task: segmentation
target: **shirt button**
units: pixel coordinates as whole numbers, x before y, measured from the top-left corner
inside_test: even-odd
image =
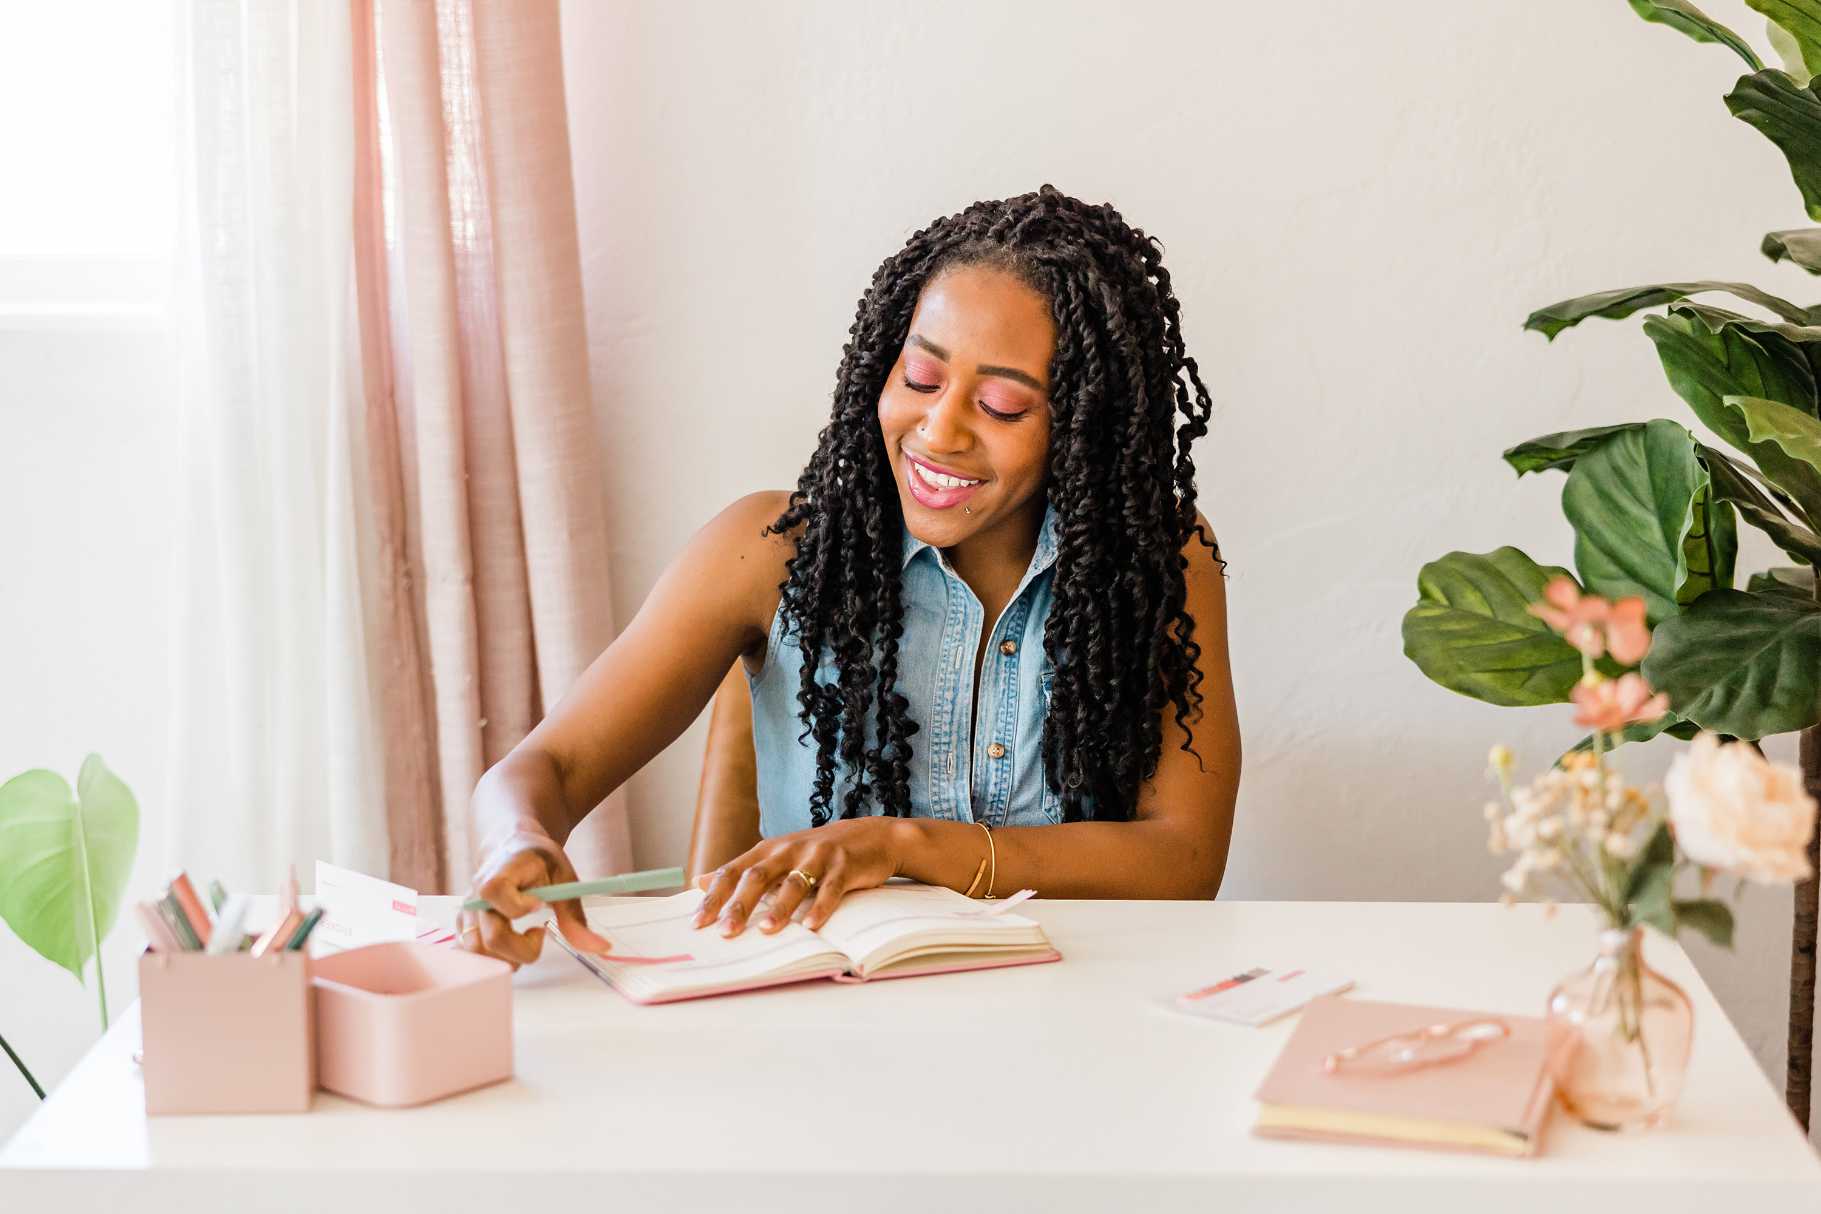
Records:
[[[994,742],[988,747],[987,752],[990,757],[994,759],[1002,758],[1006,752],[1005,746],[999,742]]]
[[[1015,654],[1017,650],[1017,642],[1009,639],[1002,642],[999,647],[1001,653],[1007,656],[1011,656]]]

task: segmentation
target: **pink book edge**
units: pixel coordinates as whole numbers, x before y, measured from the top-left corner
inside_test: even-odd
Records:
[[[1062,953],[1052,948],[1048,953],[1009,960],[994,959],[989,955],[981,960],[917,967],[868,979],[851,974],[845,968],[795,975],[770,978],[697,992],[655,996],[636,996],[615,985],[607,975],[588,963],[571,949],[571,955],[583,962],[584,969],[598,978],[618,995],[637,1005],[650,1006],[737,994],[780,986],[827,979],[842,984],[857,984],[891,979],[1048,963],[1062,960]]]

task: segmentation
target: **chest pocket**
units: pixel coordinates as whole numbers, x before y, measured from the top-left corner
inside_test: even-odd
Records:
[[[1050,788],[1044,773],[1039,740],[1035,775],[1040,791],[1040,810],[1045,821],[1051,824],[1059,824],[1062,820],[1061,796],[1059,792]],[[1044,670],[1040,678],[1040,703],[1042,714],[1039,725],[1048,720],[1051,701],[1054,670]]]

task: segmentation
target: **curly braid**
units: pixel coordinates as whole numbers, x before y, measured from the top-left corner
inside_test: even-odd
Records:
[[[1048,494],[1059,524],[1053,599],[1043,643],[1055,675],[1041,745],[1046,782],[1061,798],[1064,820],[1131,818],[1140,784],[1155,775],[1162,746],[1161,713],[1170,706],[1189,753],[1202,699],[1193,619],[1185,612],[1185,548],[1192,534],[1221,561],[1213,537],[1198,527],[1191,444],[1207,431],[1212,401],[1181,335],[1180,308],[1157,240],[1128,225],[1111,205],[1088,205],[1045,184],[1038,192],[974,204],[923,229],[877,269],[858,306],[838,370],[830,420],[772,533],[799,532],[782,591],[781,610],[802,651],[798,714],[818,750],[811,809],[813,823],[862,814],[869,795],[894,815],[908,815],[912,721],[897,686],[901,635],[901,507],[878,423],[877,404],[924,285],[952,267],[985,266],[1012,274],[1048,300],[1057,335],[1049,377],[1052,421]],[[838,812],[834,809],[836,762],[850,774]],[[835,681],[820,682],[817,670],[828,653],[834,658]]]

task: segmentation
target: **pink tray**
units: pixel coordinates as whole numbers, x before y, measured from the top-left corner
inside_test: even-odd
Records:
[[[510,1077],[513,1067],[511,968],[504,962],[445,947],[404,942],[375,944],[314,960],[318,1083],[324,1089],[375,1105],[400,1106],[419,1104]]]

